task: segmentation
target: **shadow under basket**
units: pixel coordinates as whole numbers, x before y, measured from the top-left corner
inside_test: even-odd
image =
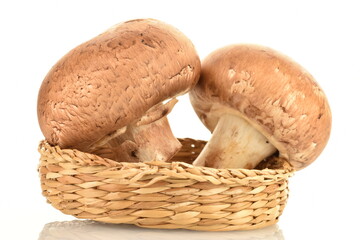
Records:
[[[179,139],[183,146],[170,163],[158,162],[136,163],[118,162],[73,149],[62,149],[57,146],[52,146],[45,141],[41,142],[39,146],[40,158],[39,170],[41,182],[42,192],[52,206],[64,213],[83,219],[90,219],[101,222],[134,224],[145,228],[174,229],[179,228],[196,230],[215,231],[245,230],[262,228],[276,223],[283,211],[288,197],[288,179],[295,172],[285,160],[280,164],[273,164],[277,169],[266,168],[261,170],[233,169],[218,169],[203,167],[197,167],[190,164],[199,154],[206,142],[190,139]]]

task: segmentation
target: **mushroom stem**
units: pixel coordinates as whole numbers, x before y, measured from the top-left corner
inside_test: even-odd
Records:
[[[276,152],[276,148],[258,131],[253,127],[243,118],[230,114],[224,114],[219,120],[214,130],[211,138],[193,164],[197,166],[203,166],[217,168],[241,168],[252,169],[265,158]]]
[[[147,162],[148,161],[166,161],[172,158],[174,154],[178,152],[181,148],[181,144],[174,136],[171,130],[166,116],[156,121],[146,125],[136,126],[130,126],[129,130],[130,130],[132,137],[134,141],[130,143],[137,143],[135,144],[130,144],[130,146],[134,145],[135,148],[130,152],[131,157],[136,159],[135,161]],[[130,142],[125,141],[124,143],[125,147]]]
[[[166,116],[173,108],[177,101],[175,98],[165,104],[160,104],[155,106],[151,109],[141,118],[137,121],[129,125],[124,129],[120,129],[107,137],[106,142],[102,139],[100,147],[98,144],[95,150],[91,151],[95,154],[121,162],[136,162],[159,161],[166,161],[171,159],[174,154],[176,154],[181,147],[181,143],[176,139],[171,130]]]

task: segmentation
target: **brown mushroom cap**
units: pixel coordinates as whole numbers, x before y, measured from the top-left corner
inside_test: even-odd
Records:
[[[73,49],[55,64],[45,78],[41,86],[38,97],[38,118],[41,129],[45,137],[51,144],[58,145],[63,148],[76,148],[84,151],[92,144],[105,136],[142,117],[146,111],[165,100],[185,93],[196,84],[200,73],[200,61],[191,41],[179,31],[173,27],[160,21],[152,19],[140,19],[126,22],[116,25],[105,32]]]
[[[281,157],[285,158],[297,169],[302,169],[314,161],[323,150],[329,138],[331,125],[331,112],[325,95],[312,76],[302,67],[289,58],[269,48],[253,45],[232,45],[217,50],[210,54],[202,63],[202,72],[199,82],[190,93],[190,98],[194,108],[199,117],[209,130],[213,131],[219,119],[224,112],[230,112],[238,115],[245,119],[256,129],[264,135],[279,152]]]

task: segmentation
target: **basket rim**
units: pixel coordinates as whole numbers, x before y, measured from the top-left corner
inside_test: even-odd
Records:
[[[89,167],[100,168],[101,174],[104,178],[109,178],[113,177],[112,171],[121,171],[128,172],[132,169],[139,173],[133,178],[138,179],[147,174],[161,175],[165,175],[178,178],[191,179],[201,182],[209,182],[216,185],[221,184],[238,184],[244,181],[259,181],[263,183],[273,183],[291,177],[295,173],[295,169],[292,168],[290,164],[284,164],[283,169],[241,169],[237,168],[233,169],[219,169],[207,167],[195,166],[194,165],[182,162],[167,162],[155,161],[130,163],[132,162],[119,162],[93,154],[80,151],[81,150],[65,148],[63,149],[56,145],[53,146],[45,140],[41,140],[38,149],[38,150],[41,155],[39,168],[41,165],[52,164],[63,164],[70,163],[82,167]],[[49,161],[42,156],[49,155],[47,154],[56,155],[55,161],[44,163],[44,161]],[[161,181],[161,177],[158,179],[154,179],[145,185],[150,185],[156,183],[157,181]]]

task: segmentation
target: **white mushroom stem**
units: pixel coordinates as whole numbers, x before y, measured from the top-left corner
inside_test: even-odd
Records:
[[[240,168],[253,169],[262,160],[276,152],[276,148],[257,130],[241,117],[229,114],[224,114],[219,120],[214,130],[211,138],[193,164],[197,166],[203,166],[217,168]]]
[[[166,116],[173,108],[177,101],[175,98],[166,103],[157,105],[152,108],[141,118],[137,121],[129,125],[124,129],[121,129],[101,140],[102,145],[98,147],[92,152],[103,157],[107,157],[120,162],[136,162],[159,161],[166,161],[171,159],[178,151],[181,147],[181,143],[176,139],[171,130]]]
[[[166,116],[156,121],[146,125],[136,126],[130,126],[129,128],[133,141],[125,141],[124,144],[126,147],[126,143],[134,143],[137,145],[131,144],[135,147],[130,154],[137,161],[145,162],[150,161],[166,161],[171,159],[176,152],[181,148],[181,144],[174,136],[171,130]]]

